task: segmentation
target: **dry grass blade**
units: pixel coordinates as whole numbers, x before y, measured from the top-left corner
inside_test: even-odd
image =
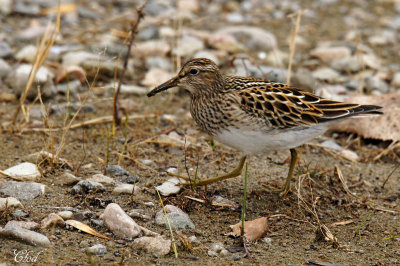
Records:
[[[329,226],[333,227],[336,226],[341,226],[349,224],[354,223],[354,220],[348,220],[344,221],[336,222],[330,224]]]
[[[35,78],[37,73],[42,65],[56,39],[56,35],[60,30],[60,21],[61,17],[60,4],[59,2],[58,7],[56,23],[55,27],[51,30],[51,22],[49,22],[45,32],[38,48],[34,63],[27,83],[25,89],[20,98],[19,104],[12,118],[11,126],[12,130],[17,120],[18,115],[21,109],[24,112],[25,120],[28,121],[28,117],[25,113],[24,107],[24,103],[28,94],[32,87]]]
[[[117,89],[114,95],[113,106],[113,129],[115,124],[120,126],[121,121],[118,115],[118,109],[117,107],[118,99],[121,87],[125,74],[128,64],[129,56],[131,52],[131,48],[136,36],[138,32],[138,27],[142,18],[144,18],[144,15],[143,10],[147,3],[147,1],[145,1],[142,6],[136,9],[137,14],[137,18],[135,23],[132,26],[132,28],[130,34],[130,38],[127,45],[128,47],[127,55],[126,56],[123,63],[123,68],[121,73],[119,77],[119,80]]]
[[[350,190],[347,185],[345,181],[342,173],[340,169],[337,165],[335,165],[335,169],[337,176],[339,179],[346,193],[353,197],[356,197]]]
[[[300,26],[301,21],[301,17],[304,12],[304,10],[299,10],[297,13],[296,22],[294,31],[292,30],[290,37],[289,49],[290,51],[288,67],[288,74],[286,82],[289,86],[290,85],[291,73],[292,65],[295,52],[296,44],[296,38],[298,34]]]
[[[108,237],[101,234],[96,231],[92,228],[85,224],[75,220],[68,220],[64,222],[66,223],[65,224],[69,225],[75,228],[92,235],[96,236],[100,238],[107,239],[107,240],[109,239]]]

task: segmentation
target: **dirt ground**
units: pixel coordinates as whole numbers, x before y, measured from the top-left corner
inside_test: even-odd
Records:
[[[178,195],[162,198],[164,203],[178,206],[188,214],[196,226],[194,230],[175,232],[179,258],[175,258],[173,252],[164,257],[158,257],[133,249],[132,242],[120,240],[104,227],[91,223],[89,218],[98,218],[109,203],[116,202],[126,211],[133,209],[142,209],[153,218],[149,220],[135,220],[142,226],[170,238],[169,230],[154,223],[154,214],[161,209],[154,187],[167,180],[166,169],[176,167],[180,173],[185,174],[185,153],[187,166],[192,176],[196,168],[200,177],[207,177],[230,171],[239,162],[240,154],[217,143],[210,147],[210,138],[196,130],[195,123],[188,117],[189,97],[185,92],[174,94],[165,93],[149,99],[145,96],[129,97],[135,106],[129,114],[137,114],[145,117],[130,120],[116,130],[115,136],[108,137],[111,127],[111,123],[100,123],[70,130],[66,133],[65,146],[60,156],[72,163],[72,169],[43,162],[40,166],[42,176],[37,182],[47,185],[47,193],[29,202],[23,202],[25,211],[30,214],[28,219],[39,222],[50,213],[59,211],[53,207],[69,207],[91,212],[92,217],[82,217],[82,221],[111,239],[104,240],[73,229],[59,228],[38,230],[50,238],[53,246],[47,249],[27,246],[16,241],[0,239],[0,263],[15,264],[14,250],[30,250],[39,257],[34,265],[54,264],[59,265],[103,265],[114,264],[137,265],[155,264],[160,265],[228,265],[232,264],[293,265],[400,265],[400,259],[399,222],[400,200],[399,172],[394,172],[383,188],[384,182],[398,164],[395,157],[389,154],[374,162],[373,158],[387,147],[389,143],[376,140],[365,140],[353,135],[329,132],[324,137],[332,138],[342,146],[356,152],[360,158],[360,162],[352,162],[313,144],[300,147],[301,160],[295,172],[296,178],[292,183],[292,191],[284,199],[267,188],[282,186],[288,170],[289,151],[270,152],[250,157],[248,161],[248,194],[246,210],[246,221],[269,215],[269,229],[264,239],[248,245],[254,261],[246,258],[239,239],[228,236],[230,230],[229,226],[240,222],[243,191],[243,176],[208,186],[206,190],[202,188],[185,188]],[[113,186],[106,186],[106,192],[83,195],[71,195],[71,186],[60,185],[58,181],[63,173],[68,170],[84,180],[96,173],[103,173],[107,155],[110,164],[119,164],[133,176],[138,178],[143,191],[136,195],[112,195]],[[22,162],[27,155],[42,150],[53,152],[61,145],[64,131],[48,133],[30,131],[22,132],[10,132],[5,126],[0,133],[0,169],[5,169]],[[321,23],[306,18],[302,23],[313,28],[314,39],[309,39],[309,44],[298,51],[306,50],[314,46],[318,39],[340,37],[342,28],[341,15],[336,12],[340,3],[333,8],[315,9]],[[112,111],[112,98],[90,93],[89,102],[96,107],[96,112],[79,114],[75,123],[110,115]],[[267,25],[281,43],[286,40],[291,28],[287,25],[263,19],[258,23]],[[187,146],[157,142],[155,137],[175,130],[182,138],[186,136]],[[211,257],[206,253],[210,245],[220,241],[227,249],[239,251],[225,257]],[[9,121],[18,104],[14,102],[0,103],[0,126]],[[210,200],[215,194],[238,203],[238,207],[234,209],[212,206]],[[99,257],[84,254],[87,247],[98,243],[107,247],[108,253]],[[317,238],[320,225],[326,225],[337,241],[327,241]],[[178,235],[185,237],[195,235],[202,244],[191,249],[184,245]],[[48,120],[54,127],[63,126],[65,115],[51,115]],[[383,13],[391,15],[393,11],[385,6],[368,7],[375,16]],[[392,49],[382,50],[376,49],[376,53],[387,58],[398,59],[398,53]],[[335,166],[339,168],[352,195],[345,190],[336,173]],[[11,218],[10,212],[0,213],[0,226],[4,226]],[[174,120],[163,119],[162,114],[176,115]],[[192,200],[187,197],[203,199],[204,203]],[[151,160],[150,165],[143,164],[143,160]],[[155,206],[148,206],[147,202],[153,202]],[[344,7],[352,4],[344,1]],[[212,22],[204,27],[212,28]],[[288,49],[283,43],[280,49]],[[3,183],[7,178],[0,178]],[[24,126],[21,119],[20,128]]]

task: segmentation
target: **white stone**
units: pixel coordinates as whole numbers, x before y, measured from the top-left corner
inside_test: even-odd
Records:
[[[144,236],[134,240],[133,244],[135,249],[142,249],[149,253],[153,253],[157,255],[158,256],[163,256],[169,253],[170,251],[171,244],[171,240],[166,240],[162,237],[161,236],[155,237],[148,237]]]
[[[107,185],[112,184],[116,181],[113,178],[106,176],[102,174],[94,174],[93,176],[87,179],[87,180],[96,182]]]
[[[37,51],[37,50],[36,46],[32,45],[29,45],[24,47],[15,55],[16,59],[17,59],[21,61],[25,61],[30,63],[34,63]]]
[[[170,179],[162,184],[162,185],[156,187],[156,191],[157,189],[163,196],[167,196],[179,193],[179,192],[181,189],[181,187],[176,184],[178,184],[182,181],[181,180],[177,178],[172,178]]]
[[[73,212],[71,211],[61,211],[56,214],[62,218],[62,219],[67,220],[72,219],[73,217]]]
[[[310,55],[318,58],[322,61],[329,64],[336,60],[344,58],[349,57],[351,56],[351,52],[350,48],[343,46],[340,46],[336,47],[319,47],[311,51]]]
[[[153,87],[158,85],[166,81],[172,77],[172,74],[171,74],[164,70],[155,68],[150,70],[146,73],[143,82],[142,80],[142,84],[149,87]]]
[[[41,175],[36,165],[32,163],[28,162],[25,162],[4,170],[5,173],[15,178],[25,181],[33,181],[40,177]]]
[[[317,79],[320,80],[326,81],[332,83],[339,82],[343,81],[343,77],[336,71],[330,68],[324,67],[319,69],[318,69],[312,73],[312,76]]]
[[[112,231],[114,235],[121,238],[131,240],[136,237],[140,235],[141,231],[140,227],[132,218],[128,216],[125,212],[119,205],[115,203],[110,203],[106,208],[104,212],[103,217],[104,222],[108,229]]]
[[[400,88],[400,72],[398,72],[394,74],[391,82],[391,86],[395,87],[396,88]]]
[[[21,202],[17,199],[13,197],[9,197],[5,198],[0,198],[0,211],[5,209],[6,208],[23,208],[23,206]]]
[[[112,193],[117,194],[134,194],[138,193],[139,189],[139,187],[132,184],[118,184],[114,189]]]
[[[177,56],[187,57],[191,57],[196,52],[204,49],[204,44],[202,40],[192,36],[188,35],[184,35],[180,40],[178,45],[177,47],[173,49],[173,54]]]

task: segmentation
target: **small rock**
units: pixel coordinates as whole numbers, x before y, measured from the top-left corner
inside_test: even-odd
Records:
[[[362,68],[363,64],[361,60],[356,56],[350,56],[352,57],[347,57],[336,60],[331,63],[332,68],[333,68],[336,70],[343,72],[349,72],[351,73],[359,71]]]
[[[227,199],[224,198],[218,195],[219,196],[214,196],[212,199],[212,205],[217,206],[228,207],[232,209],[237,209],[239,206],[239,204],[231,200]]]
[[[153,26],[148,26],[150,27],[142,28],[137,35],[137,38],[140,40],[145,40],[143,41],[152,40],[158,39],[159,35],[158,30],[158,28]]]
[[[147,58],[146,59],[146,65],[147,69],[151,69],[156,68],[162,69],[168,71],[172,70],[172,65],[170,60],[166,58],[160,57],[149,57]]]
[[[33,66],[29,64],[21,64],[14,70],[9,74],[6,81],[19,97],[24,91],[27,82]],[[41,92],[46,94],[44,96],[50,96],[52,92],[48,90],[52,89],[50,85],[54,76],[54,75],[47,67],[42,66],[39,69],[34,79],[36,85],[41,85]],[[28,98],[31,99],[36,98],[38,91],[32,88],[28,94]]]
[[[27,218],[31,215],[30,214],[23,211],[19,209],[18,209],[16,210],[12,213],[12,215],[13,217],[19,219],[23,218]]]
[[[327,148],[340,151],[341,150],[344,148],[342,147],[333,140],[332,139],[328,139],[321,143],[321,145]]]
[[[115,203],[110,203],[106,208],[103,215],[103,219],[106,226],[112,231],[114,235],[121,238],[131,240],[136,237],[140,235],[141,229],[137,223],[133,219],[127,215],[119,205]]]
[[[21,182],[11,181],[7,181],[1,184],[0,192],[8,196],[14,197],[20,200],[24,200],[29,201],[39,196],[40,195],[45,194],[45,185],[39,183],[31,182]]]
[[[150,220],[152,218],[148,215],[144,213],[146,212],[142,209],[134,209],[129,212],[128,213],[129,216],[133,218],[140,218],[146,221]]]
[[[351,52],[350,48],[343,46],[339,46],[337,47],[319,47],[311,51],[310,55],[318,58],[322,61],[326,63],[331,64],[333,61],[344,58],[347,58],[351,56]]]
[[[3,78],[9,75],[9,74],[12,70],[11,66],[5,61],[4,60],[0,58],[0,78]]]
[[[160,210],[156,215],[155,220],[156,224],[161,225],[165,225],[168,230],[169,226],[169,224],[172,228],[183,229],[194,229],[195,227],[194,223],[192,221],[189,217],[189,215],[184,212],[180,209],[179,208],[172,205],[167,205],[164,207],[167,214],[166,214],[168,218],[168,222],[165,216],[164,210]]]
[[[214,257],[220,255],[225,256],[229,254],[229,251],[225,249],[223,244],[221,243],[213,243],[210,247],[207,253],[209,256]]]
[[[5,58],[10,56],[14,53],[13,52],[9,44],[5,42],[0,42],[0,58]],[[2,6],[0,2],[0,11]],[[0,0],[3,1],[5,0]]]
[[[138,193],[140,189],[139,187],[132,184],[118,184],[114,189],[112,193],[117,194],[136,194]]]
[[[396,88],[400,88],[400,72],[396,72],[393,76],[391,83],[391,87],[392,86]]]
[[[91,254],[97,255],[98,256],[106,254],[108,252],[106,247],[104,245],[100,244],[97,244],[93,246],[87,248],[87,252]]]
[[[175,167],[171,167],[166,170],[167,173],[178,174],[178,169]]]
[[[78,183],[80,180],[81,182],[81,178],[74,176],[72,173],[66,172],[56,178],[54,181],[55,184],[62,185],[72,185]]]
[[[180,179],[176,178],[172,178],[167,181],[163,183],[163,184],[156,187],[156,190],[160,192],[162,196],[168,196],[179,193],[179,192],[181,189],[181,188],[178,184],[181,182]]]
[[[73,212],[71,211],[61,211],[56,214],[61,217],[64,220],[68,220],[73,218]]]
[[[72,113],[76,113],[79,109],[81,114],[82,113],[92,113],[96,111],[96,107],[92,104],[71,103],[70,103],[62,103],[58,104],[54,104],[49,107],[50,114],[59,115],[63,115]]]
[[[143,82],[142,80],[142,84],[148,87],[153,87],[158,85],[162,83],[171,78],[172,75],[166,71],[162,69],[158,69],[157,68],[149,70],[147,73],[146,72]]]
[[[389,92],[390,87],[389,86],[387,83],[378,77],[377,76],[373,76],[369,78],[368,78],[366,83],[366,87],[371,91],[377,90],[378,91],[382,93],[386,93]]]
[[[268,237],[266,237],[261,240],[265,243],[266,243],[271,246],[272,244],[272,240],[273,242],[272,238]]]
[[[157,255],[158,256],[163,256],[169,253],[170,251],[171,244],[171,240],[165,240],[163,237],[160,236],[156,237],[141,237],[137,239],[134,240],[133,244],[135,249],[139,249],[140,250],[142,249],[149,253],[153,253]]]
[[[165,41],[159,40],[149,40],[149,41],[137,43],[133,48],[133,55],[138,58],[145,58],[153,56],[154,57],[164,57],[170,52],[171,48],[169,44]]]
[[[65,225],[65,223],[63,219],[58,215],[54,213],[50,213],[48,216],[41,221],[41,228],[44,229],[48,228],[52,226],[59,226],[61,227]]]
[[[188,238],[190,243],[193,245],[201,245],[201,243],[197,238],[195,235],[193,235]]]
[[[0,231],[0,237],[4,238],[8,238],[34,246],[49,247],[51,244],[49,240],[45,235],[29,230],[17,227],[11,226],[9,226]]]
[[[85,180],[87,180],[92,181],[106,185],[112,184],[116,181],[113,178],[106,176],[102,174],[94,174],[93,176]]]
[[[23,208],[23,206],[21,202],[17,199],[13,197],[9,197],[5,198],[0,198],[0,211],[1,211],[7,208]]]
[[[359,161],[360,158],[359,157],[355,152],[347,149],[344,149],[340,151],[340,155],[349,160],[352,161],[356,162]]]
[[[30,63],[34,63],[37,52],[37,50],[36,46],[32,45],[30,45],[23,47],[14,57],[20,61],[24,61]]]
[[[107,173],[111,175],[118,176],[122,176],[127,175],[128,177],[129,173],[129,172],[120,166],[118,165],[108,165],[106,169]]]
[[[140,182],[140,179],[137,177],[130,177],[132,176],[125,178],[120,181],[123,183],[132,184],[136,184]]]
[[[330,68],[324,67],[318,69],[312,73],[313,77],[319,80],[326,81],[330,83],[344,82],[344,78],[336,71]]]
[[[11,176],[19,179],[23,181],[33,181],[40,177],[41,175],[36,165],[29,162],[25,162],[4,170],[5,173]]]
[[[105,187],[100,183],[92,181],[86,180],[81,180],[83,181],[79,181],[72,189],[72,193],[75,194],[92,193],[103,192],[105,191]]]
[[[37,229],[41,226],[37,223],[32,221],[20,221],[12,220],[6,223],[5,228],[10,227],[17,227],[29,230],[32,230]]]
[[[148,166],[154,164],[154,161],[152,160],[147,159],[143,159],[142,161],[141,159],[141,163]]]
[[[196,52],[204,49],[204,44],[202,40],[190,35],[183,35],[183,37],[181,38],[177,47],[173,49],[173,54],[177,56],[186,57],[191,57]]]

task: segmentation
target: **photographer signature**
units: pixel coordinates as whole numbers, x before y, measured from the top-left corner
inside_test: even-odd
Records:
[[[24,250],[20,250],[14,249],[13,251],[15,256],[14,257],[14,261],[17,262],[22,262],[29,263],[36,262],[40,254],[44,252],[42,251],[40,251],[36,253],[33,251]]]

